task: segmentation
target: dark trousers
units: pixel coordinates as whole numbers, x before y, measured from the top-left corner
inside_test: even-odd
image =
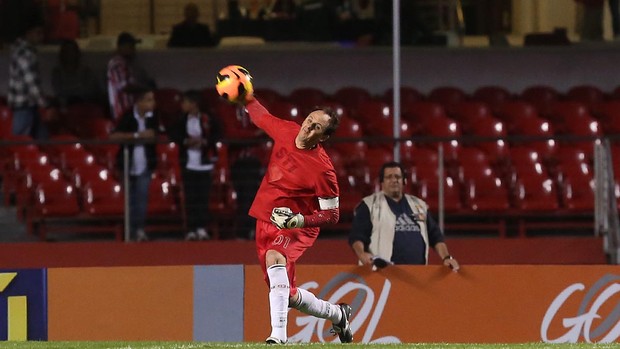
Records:
[[[129,184],[130,186],[129,190],[130,206],[130,216],[131,238],[135,239],[137,230],[144,230],[146,220],[148,204],[149,188],[151,180],[151,171],[146,170],[143,174],[137,176],[131,175]]]
[[[206,228],[206,226],[209,221],[209,215],[208,211],[209,203],[209,198],[211,183],[211,179],[212,175],[211,171],[199,171],[184,169],[182,173],[186,212],[188,228],[193,231],[198,228]]]

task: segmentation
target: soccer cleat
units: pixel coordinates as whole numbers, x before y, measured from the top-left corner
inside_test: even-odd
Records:
[[[281,345],[286,344],[286,341],[283,341],[278,338],[269,336],[266,340],[265,343],[271,345]]]
[[[341,321],[337,324],[334,323],[332,327],[333,331],[338,335],[341,343],[348,343],[352,342],[353,338],[353,334],[351,329],[349,319],[350,321],[352,311],[351,307],[347,304],[343,303],[339,303],[339,305],[342,315]]]

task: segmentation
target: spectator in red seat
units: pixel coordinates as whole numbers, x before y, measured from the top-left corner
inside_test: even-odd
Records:
[[[381,191],[365,197],[356,209],[349,238],[349,242],[358,257],[361,264],[381,268],[391,264],[414,264],[423,265],[428,264],[428,253],[429,247],[433,247],[445,265],[455,271],[460,269],[459,263],[450,255],[442,233],[438,225],[429,213],[427,204],[417,197],[404,193],[405,173],[401,164],[397,162],[386,162],[381,168],[379,175]]]
[[[197,91],[188,91],[184,93],[182,102],[183,116],[170,131],[170,138],[179,145],[179,161],[182,173],[188,227],[190,231],[186,235],[186,240],[208,240],[210,237],[206,228],[209,218],[209,196],[214,166],[214,162],[217,158],[216,142],[220,137],[218,127],[210,116],[201,112],[200,107],[201,93]]]
[[[148,236],[144,230],[147,212],[149,188],[152,173],[156,166],[157,161],[155,141],[159,123],[154,113],[155,107],[155,99],[153,89],[147,86],[131,85],[126,87],[124,92],[130,94],[135,102],[132,108],[122,115],[114,132],[110,135],[110,139],[126,141],[142,141],[138,143],[127,145],[129,152],[129,187],[124,190],[129,190],[130,208],[130,235],[132,240],[139,241],[148,241]],[[120,169],[124,170],[123,147],[120,147],[117,157],[117,163]]]

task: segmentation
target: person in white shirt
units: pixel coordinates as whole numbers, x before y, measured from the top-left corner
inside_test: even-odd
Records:
[[[179,147],[179,161],[181,168],[185,201],[187,223],[189,231],[186,235],[186,240],[206,240],[210,239],[207,227],[209,220],[209,197],[212,178],[212,174],[217,157],[216,143],[219,138],[218,126],[210,116],[200,110],[201,93],[197,91],[191,90],[184,93],[182,103],[182,109],[184,114],[171,130],[170,137]]]

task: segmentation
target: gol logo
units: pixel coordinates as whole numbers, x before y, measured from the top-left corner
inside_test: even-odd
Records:
[[[548,337],[548,332],[550,325],[565,302],[577,292],[581,292],[585,290],[585,285],[581,283],[576,283],[569,286],[561,292],[550,305],[545,314],[542,322],[540,332],[542,341],[549,343],[577,343],[582,336],[584,341],[590,343],[594,341],[602,343],[608,343],[616,341],[620,336],[620,303],[616,304],[606,318],[602,320],[598,326],[593,329],[593,321],[602,319],[598,312],[604,304],[610,300],[615,294],[620,293],[620,276],[612,275],[605,275],[595,283],[585,294],[574,317],[566,318],[562,319],[562,326],[568,330],[565,334],[553,339]]]
[[[358,335],[357,330],[368,321],[368,325],[365,331],[361,336],[360,343],[401,343],[400,339],[394,336],[388,336],[377,338],[373,338],[377,326],[380,320],[391,289],[391,282],[386,279],[378,297],[361,276],[350,273],[339,273],[321,289],[316,281],[311,281],[298,286],[316,293],[318,298],[324,299],[333,304],[338,303],[350,293],[355,293],[351,305],[355,311],[351,323],[352,331]],[[289,342],[311,342],[315,333],[321,343],[333,338],[329,331],[325,331],[326,320],[310,316],[297,316],[296,325],[302,327],[298,332],[289,336]]]

